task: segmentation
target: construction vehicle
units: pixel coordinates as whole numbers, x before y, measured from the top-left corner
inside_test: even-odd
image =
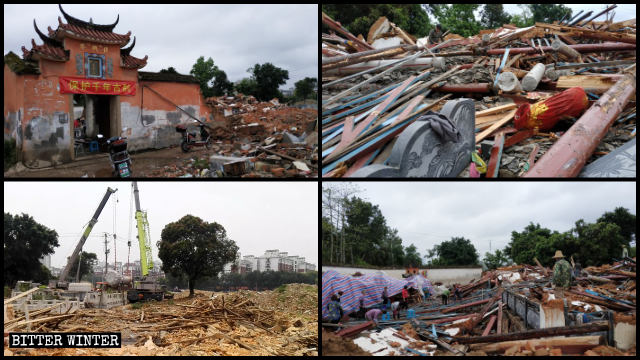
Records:
[[[140,254],[141,278],[134,281],[133,288],[127,291],[127,300],[132,303],[139,301],[155,300],[160,301],[166,297],[168,298],[173,296],[165,296],[166,286],[158,284],[157,280],[149,276],[149,270],[153,269],[153,262],[151,248],[151,242],[149,234],[149,226],[146,211],[141,210],[139,198],[139,192],[136,181],[133,181],[134,196],[136,211],[135,215],[138,234],[137,236],[139,244]]]
[[[115,193],[118,190],[111,189],[110,186],[107,190],[93,216],[89,222],[86,228],[68,261],[61,273],[58,280],[52,280],[49,284],[51,288],[69,289],[69,282],[66,281],[72,266],[78,259],[78,256],[82,248],[93,228],[97,222],[99,217],[111,194]]]

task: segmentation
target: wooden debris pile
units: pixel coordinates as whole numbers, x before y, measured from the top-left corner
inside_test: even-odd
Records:
[[[372,25],[366,37],[352,34],[335,20],[323,13],[321,19],[330,32],[322,35],[322,111],[323,177],[349,177],[362,168],[373,165],[372,169],[399,161],[396,154],[402,153],[397,141],[402,133],[427,110],[438,111],[448,99],[471,98],[475,100],[476,147],[469,164],[458,177],[635,177],[635,165],[619,162],[620,157],[635,153],[635,66],[636,60],[635,19],[617,22],[607,19],[615,4],[590,17],[518,28],[510,24],[494,29],[481,30],[479,34],[465,38],[450,33],[440,44],[429,43],[426,38],[418,39],[382,17]],[[604,156],[603,161],[590,165]]]
[[[17,355],[136,355],[144,356],[157,355],[277,355],[288,356],[317,355],[317,287],[313,287],[316,295],[312,308],[289,310],[281,310],[269,305],[277,301],[277,295],[274,291],[231,293],[200,293],[194,298],[185,297],[183,293],[171,301],[145,303],[141,308],[134,308],[130,305],[109,309],[80,309],[76,313],[38,319],[43,326],[37,330],[49,332],[121,332],[124,346],[120,349],[22,349],[11,352]]]

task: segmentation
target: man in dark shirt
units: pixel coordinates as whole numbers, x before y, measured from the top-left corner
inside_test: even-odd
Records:
[[[428,36],[430,44],[436,44],[441,42],[444,40],[443,36],[443,32],[440,24],[436,24],[435,28],[430,31]]]

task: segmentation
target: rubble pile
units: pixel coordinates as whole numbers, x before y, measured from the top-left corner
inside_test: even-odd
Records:
[[[241,355],[249,356],[266,355],[290,356],[317,355],[317,287],[299,284],[289,285],[283,293],[272,291],[259,292],[245,291],[234,293],[217,293],[197,291],[195,297],[188,298],[188,291],[178,294],[174,300],[144,303],[141,308],[134,308],[130,305],[108,309],[82,309],[55,317],[41,313],[34,318],[38,327],[31,330],[38,332],[110,332],[122,332],[123,348],[114,349],[8,349],[5,342],[5,355],[135,355],[142,356],[165,355]],[[290,308],[279,304],[282,300],[294,297],[303,298],[298,307]]]
[[[447,34],[440,44],[430,44],[427,38],[418,39],[382,17],[372,25],[368,34],[355,36],[323,12],[322,19],[331,32],[322,36],[322,113],[322,177],[635,177],[635,19],[618,22],[596,20],[614,9],[614,4],[591,19],[536,24],[525,29],[506,24],[499,28],[482,30],[477,35],[465,38],[455,34]],[[438,120],[431,112],[445,115]],[[439,130],[447,121],[446,131]]]
[[[352,342],[373,355],[418,355],[443,356],[452,355],[481,356],[492,355],[547,356],[551,355],[636,356],[636,311],[635,276],[636,260],[628,257],[610,264],[582,269],[574,264],[571,284],[568,289],[557,288],[551,284],[553,269],[525,264],[503,267],[483,273],[480,279],[475,279],[466,284],[459,284],[460,298],[455,298],[452,290],[447,304],[441,303],[440,297],[433,296],[425,301],[411,301],[408,310],[400,310],[400,319],[390,319],[388,309],[382,308],[383,314],[377,325],[349,311],[337,324],[323,323],[323,340],[331,334]],[[340,345],[346,350],[352,345]],[[383,306],[379,303],[369,309]]]
[[[317,111],[309,108],[302,109],[281,104],[275,98],[268,102],[258,102],[255,97],[239,94],[235,96],[221,97],[212,97],[205,99],[213,111],[215,121],[207,124],[207,129],[214,139],[211,151],[204,158],[196,157],[183,160],[182,164],[178,164],[154,170],[149,176],[175,177],[317,177],[318,150],[317,123]],[[203,167],[201,163],[210,164]]]

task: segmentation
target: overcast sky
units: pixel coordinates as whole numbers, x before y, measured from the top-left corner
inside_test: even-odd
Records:
[[[268,5],[257,4],[211,5],[207,4],[187,5],[127,5],[105,4],[94,5],[68,4],[62,7],[71,16],[87,21],[91,17],[96,24],[112,24],[120,14],[119,24],[114,29],[114,33],[125,34],[129,31],[136,37],[136,45],[131,55],[141,58],[149,56],[147,66],[140,70],[156,72],[172,65],[179,73],[187,74],[199,56],[211,57],[219,68],[225,71],[230,81],[234,82],[251,75],[245,71],[257,63],[262,64],[268,62],[289,71],[289,81],[280,88],[286,89],[293,87],[295,82],[308,77],[318,77],[318,6],[314,4]],[[48,25],[55,30],[58,26],[58,15],[66,22],[56,4],[5,5],[4,10],[4,55],[10,51],[22,56],[21,46],[31,49],[31,38],[35,39],[37,44],[43,44],[33,27],[34,17],[40,30],[47,34]]]
[[[138,182],[140,200],[142,209],[147,211],[154,259],[158,259],[156,244],[165,225],[178,220],[186,214],[197,216],[208,222],[218,222],[226,229],[228,237],[236,242],[242,255],[263,255],[265,250],[274,249],[305,257],[307,262],[318,265],[318,185],[314,182],[184,182]],[[104,263],[104,232],[113,233],[114,225],[114,205],[116,197],[118,201],[116,209],[117,259],[126,263],[130,219],[132,219],[132,234],[131,261],[140,259],[134,218],[135,212],[130,216],[131,182],[8,182],[4,181],[4,211],[13,214],[27,213],[40,223],[58,232],[60,246],[56,249],[51,262],[53,266],[62,267],[78,242],[85,225],[91,218],[109,186],[119,190],[110,198],[84,247],[84,251],[97,253],[99,261]],[[109,263],[114,262],[114,251],[110,250]],[[113,249],[113,238],[109,237],[108,248]]]
[[[415,244],[421,256],[426,255],[428,249],[455,236],[461,236],[472,241],[482,259],[489,248],[489,240],[493,251],[504,248],[510,240],[512,230],[520,232],[531,222],[538,223],[543,227],[562,232],[571,229],[577,220],[582,219],[592,223],[606,211],[613,211],[618,205],[627,208],[631,213],[636,214],[636,191],[634,182],[504,182],[354,182],[362,191],[358,196],[378,205],[389,226],[398,230],[404,246]],[[332,183],[326,182],[322,186]]]

